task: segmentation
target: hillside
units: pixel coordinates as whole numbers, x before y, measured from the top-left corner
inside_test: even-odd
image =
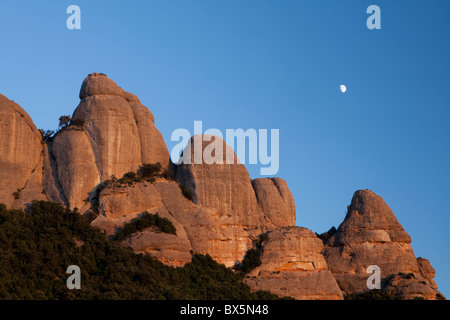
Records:
[[[22,211],[6,209],[4,205],[0,205],[0,299],[151,299],[276,299],[276,296],[267,292],[251,292],[250,287],[242,282],[243,277],[213,260],[208,255],[194,254],[191,262],[180,268],[169,267],[147,254],[136,254],[114,242],[108,241],[102,231],[92,226],[78,213],[65,208],[60,205],[41,201],[32,204],[27,215]],[[66,270],[69,265],[78,265],[81,270],[81,290],[68,290],[66,286],[67,277]]]

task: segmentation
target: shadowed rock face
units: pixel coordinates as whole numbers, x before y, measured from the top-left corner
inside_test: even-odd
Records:
[[[366,272],[369,265],[376,265],[381,268],[382,288],[391,293],[399,294],[404,298],[424,297],[428,299],[435,299],[437,292],[430,281],[432,271],[425,262],[421,261],[423,273],[421,272],[410,243],[411,239],[397,220],[392,211],[380,196],[368,190],[359,190],[354,195],[346,217],[333,236],[327,241],[324,254],[330,268],[343,291],[347,293],[357,293],[367,291],[366,281],[371,274]],[[401,284],[403,295],[390,289],[394,283]],[[418,290],[416,282],[424,281],[426,289]],[[403,275],[409,274],[415,275],[407,280]],[[426,274],[427,279],[422,274]]]

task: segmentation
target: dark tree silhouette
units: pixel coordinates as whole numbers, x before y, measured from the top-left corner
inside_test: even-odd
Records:
[[[67,115],[64,115],[59,118],[59,129],[63,128],[64,127],[68,126],[71,120],[71,117]]]

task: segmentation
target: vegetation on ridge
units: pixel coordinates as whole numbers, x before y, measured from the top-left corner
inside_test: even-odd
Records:
[[[41,201],[34,201],[29,208],[28,214],[18,210],[7,210],[5,206],[0,204],[0,299],[276,299],[276,296],[267,291],[251,292],[250,287],[243,282],[243,276],[216,262],[208,255],[193,254],[192,261],[181,268],[168,267],[147,254],[135,254],[130,249],[124,248],[117,243],[108,241],[100,229],[93,227],[76,211],[71,211],[58,204]],[[81,270],[81,290],[69,290],[66,285],[67,276],[66,271],[69,265],[78,265]]]
[[[162,218],[157,214],[151,214],[146,211],[138,217],[132,220],[128,223],[123,226],[122,230],[115,235],[114,240],[118,241],[122,241],[127,237],[133,234],[144,230],[152,227],[156,231],[176,235],[176,229],[170,220],[166,218]]]
[[[42,137],[43,141],[48,142],[52,142],[56,135],[61,132],[65,130],[66,128],[71,127],[75,128],[81,131],[84,125],[84,121],[79,119],[73,120],[70,116],[66,115],[62,115],[64,116],[60,116],[59,120],[58,131],[50,130],[38,129]]]
[[[158,177],[159,178],[170,179],[172,175],[172,171],[169,169],[165,169],[163,170],[162,166],[160,162],[153,164],[143,164],[137,172],[127,172],[119,179],[112,175],[111,178],[103,182],[104,187],[124,187],[128,185],[132,185],[135,183],[140,183],[146,181],[150,183],[154,183]]]
[[[268,236],[266,232],[259,235],[258,239],[255,244],[255,247],[248,250],[245,255],[242,262],[234,267],[236,270],[246,274],[250,273],[251,271],[262,264],[261,258],[262,250],[262,246],[263,242],[267,240]]]
[[[172,176],[172,171],[169,169],[162,170],[162,166],[159,162],[155,164],[143,164],[137,172],[128,172],[124,174],[122,178],[119,179],[114,176],[111,176],[110,179],[106,180],[98,185],[91,193],[89,198],[85,199],[86,203],[90,199],[91,203],[91,207],[92,211],[96,214],[98,213],[99,205],[99,197],[102,190],[106,188],[122,188],[127,186],[131,186],[136,183],[140,183],[145,181],[150,183],[154,183],[158,177],[168,179]]]
[[[180,190],[181,188],[182,193],[188,200],[193,201],[194,197],[194,195],[193,191],[188,188],[182,184],[179,184]]]
[[[325,244],[328,239],[336,233],[337,229],[333,226],[326,232],[320,234],[316,233],[316,234],[322,241]]]
[[[394,295],[389,294],[385,292],[380,289],[373,289],[363,293],[352,293],[344,296],[345,301],[346,300],[400,300],[400,298]]]

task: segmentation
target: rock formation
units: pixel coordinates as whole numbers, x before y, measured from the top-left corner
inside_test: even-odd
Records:
[[[219,137],[203,136],[194,136],[186,148],[184,154],[191,152],[191,162],[180,164],[177,168],[176,178],[178,182],[193,191],[195,204],[200,208],[198,214],[207,223],[208,229],[204,231],[210,235],[206,239],[209,243],[207,252],[214,258],[231,267],[242,258],[242,254],[252,247],[252,241],[261,233],[276,226],[264,214],[258,203],[251,179],[244,165],[240,164],[232,149]],[[205,159],[197,165],[196,156],[202,156],[209,147],[214,144],[217,146],[215,152],[222,152],[222,164],[213,163],[208,165]],[[233,164],[228,164],[227,157],[235,160]]]
[[[51,139],[45,142],[26,112],[15,103],[0,94],[0,202],[11,208],[24,208],[33,200],[48,200],[61,203],[72,209],[77,208],[92,219],[92,224],[102,229],[111,239],[125,225],[145,212],[156,214],[169,220],[176,229],[176,235],[163,233],[151,228],[140,231],[124,239],[121,244],[139,253],[149,253],[164,263],[177,267],[190,261],[192,252],[208,254],[217,261],[231,267],[241,267],[247,252],[257,244],[262,263],[249,274],[245,281],[255,290],[269,290],[282,296],[291,296],[297,299],[342,299],[346,294],[366,291],[367,267],[375,264],[381,268],[383,290],[404,299],[417,298],[436,299],[439,294],[434,278],[435,272],[428,260],[415,257],[410,244],[411,240],[382,198],[367,190],[356,191],[347,215],[337,231],[325,244],[310,230],[294,226],[296,221],[295,202],[286,182],[279,178],[251,179],[245,166],[240,164],[235,153],[221,138],[208,135],[198,135],[191,138],[183,153],[183,162],[177,165],[170,162],[169,153],[161,134],[155,125],[153,115],[136,96],[124,90],[103,74],[95,73],[85,78],[80,91],[80,103],[74,112],[69,125],[64,127]],[[158,163],[162,166],[152,177],[140,177],[139,173],[146,165]],[[170,178],[169,168],[174,171]],[[261,235],[267,237],[261,242]]]
[[[268,220],[269,220],[275,225],[279,227],[284,226],[294,226],[296,218],[295,205],[294,199],[285,181],[279,178],[260,178],[252,181],[252,185],[254,189],[258,203]]]
[[[367,273],[367,268],[371,265],[376,265],[381,269],[382,289],[390,293],[398,295],[404,298],[411,298],[420,297],[428,299],[435,299],[438,293],[434,283],[430,281],[434,275],[433,270],[426,260],[419,259],[420,266],[410,245],[411,239],[397,220],[392,211],[380,196],[368,190],[359,190],[354,195],[346,217],[333,236],[328,239],[324,252],[325,257],[331,270],[344,293],[361,293],[368,290],[366,282],[371,273]],[[419,288],[419,284],[424,288]]]
[[[180,164],[177,168],[176,178],[177,182],[165,179],[158,179],[154,185],[146,182],[138,183],[130,187],[121,188],[109,186],[101,191],[99,197],[99,217],[92,223],[106,230],[109,235],[113,234],[126,223],[143,211],[163,213],[177,228],[181,232],[186,234],[180,237],[187,242],[180,246],[186,250],[175,250],[184,258],[190,250],[211,255],[214,259],[231,267],[240,261],[247,250],[251,248],[258,235],[277,226],[284,226],[295,222],[295,207],[292,196],[285,182],[280,179],[268,180],[269,188],[260,187],[258,200],[251,180],[245,166],[239,164],[236,155],[222,139],[199,136],[200,140],[193,137],[185,152],[192,152],[192,163]],[[195,164],[193,151],[196,147],[195,142],[200,143],[202,152],[215,141],[236,160],[234,164]],[[186,260],[173,255],[164,258],[167,263],[175,265]],[[182,193],[181,186],[193,192],[193,201],[188,200]],[[286,216],[286,221],[275,216],[278,211]],[[139,251],[145,251],[144,241],[139,241]],[[156,244],[152,242],[149,246],[149,252],[154,251]],[[271,222],[272,217],[278,224]]]
[[[0,94],[0,198],[0,202],[11,208],[23,208],[27,202],[35,199],[40,200],[46,199],[42,187],[44,152],[41,135],[33,123],[29,116],[19,105]]]
[[[323,244],[321,240],[312,232],[306,228],[296,227],[284,227],[267,232],[267,240],[262,243],[262,250],[261,265],[254,270],[246,281],[251,287],[260,290],[268,290],[281,296],[288,296],[298,299],[331,300],[342,299],[343,296],[335,279],[329,270],[326,262],[322,254]]]
[[[142,105],[136,96],[121,89],[110,79],[103,74],[95,73],[90,75],[84,80],[80,93],[81,102],[74,112],[70,126],[56,135],[54,141],[52,154],[55,160],[62,191],[69,207],[87,210],[84,206],[89,195],[98,184],[114,176],[119,178],[128,172],[135,172],[144,164],[150,164],[160,162],[166,169],[169,164],[169,154],[161,134],[154,125],[154,117],[148,109]],[[74,187],[70,177],[78,186]]]
[[[52,145],[52,152],[56,169],[55,172],[68,205],[72,209],[76,207],[85,211],[86,200],[95,185],[100,183],[101,179],[98,171],[93,150],[92,150],[88,135],[84,130],[71,126],[61,132],[56,136]]]
[[[170,161],[169,153],[161,134],[154,124],[154,117],[148,108],[141,104],[140,100],[134,95],[124,91],[123,95],[129,103],[135,119],[138,130],[141,148],[141,162],[144,164],[161,163],[163,168],[168,168]]]

